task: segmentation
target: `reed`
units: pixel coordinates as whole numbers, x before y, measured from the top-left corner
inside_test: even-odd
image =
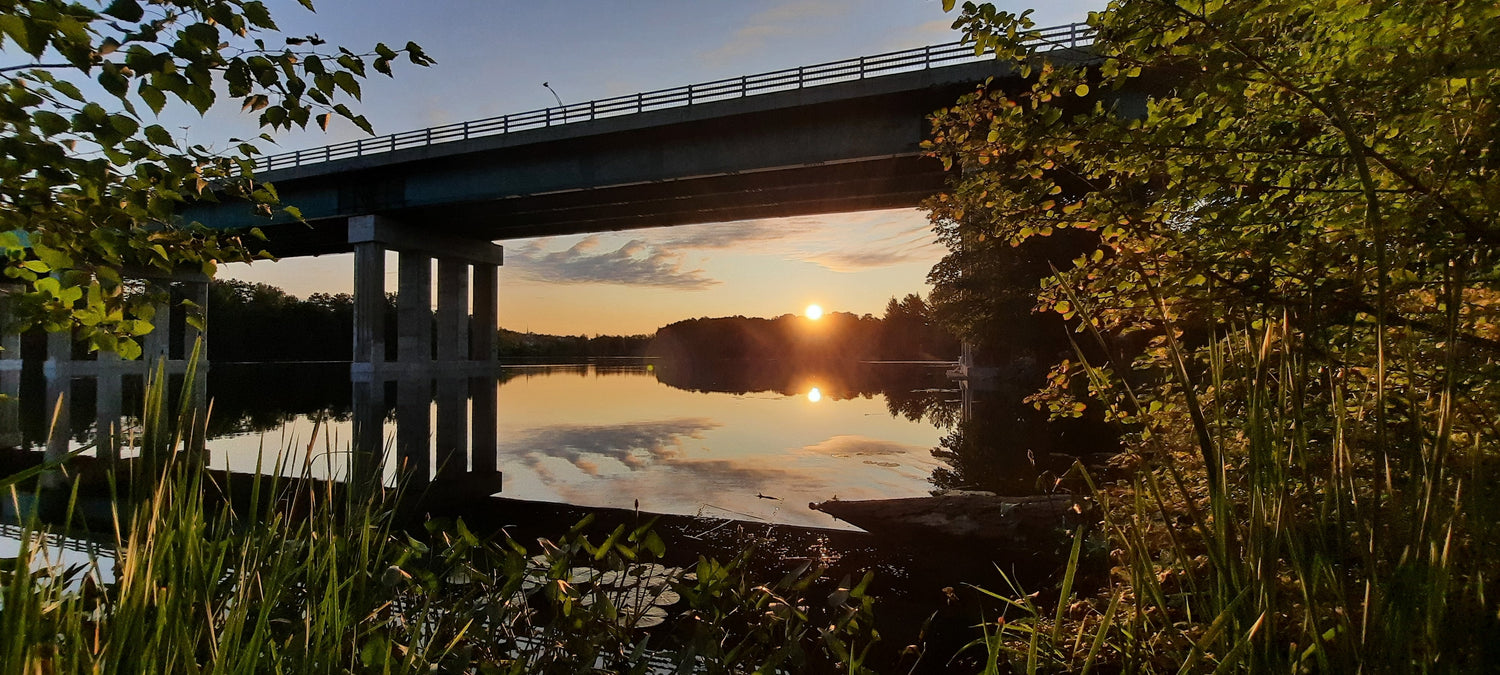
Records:
[[[1385,378],[1374,377],[1376,363],[1340,363],[1286,312],[1222,323],[1198,348],[1184,348],[1164,309],[1161,313],[1169,368],[1162,378],[1171,394],[1145,405],[1118,364],[1090,364],[1076,351],[1097,394],[1137,420],[1119,466],[1123,478],[1102,484],[1075,465],[1103,517],[1093,535],[1112,551],[1095,589],[1075,595],[1074,577],[1092,572],[1075,551],[1057,589],[1041,595],[1057,603],[1051,613],[1017,588],[1003,594],[1011,615],[994,625],[987,648],[1025,673],[1094,671],[1103,661],[1124,672],[1488,672],[1500,666],[1500,606],[1487,587],[1500,571],[1495,514],[1500,506],[1493,433],[1494,407],[1481,395],[1455,391],[1455,374],[1471,357],[1456,340],[1434,345],[1387,326]],[[1450,336],[1460,328],[1457,301],[1446,311]]]

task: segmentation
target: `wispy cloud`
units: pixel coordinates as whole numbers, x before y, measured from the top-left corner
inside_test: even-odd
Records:
[[[787,38],[803,37],[815,33],[821,25],[846,15],[849,10],[849,2],[834,2],[827,0],[794,0],[783,2],[749,17],[746,24],[734,31],[722,45],[701,55],[703,60],[713,63],[720,63],[740,59],[768,47],[774,41]]]
[[[685,228],[684,234],[672,236],[664,240],[661,245],[673,249],[715,250],[739,249],[760,244],[783,244],[800,240],[819,233],[825,226],[813,218],[785,218],[777,219],[738,221]]]
[[[668,288],[683,290],[703,290],[721,282],[706,276],[701,269],[685,269],[680,255],[649,244],[639,239],[633,239],[613,250],[601,247],[601,238],[597,235],[584,238],[565,250],[548,252],[538,240],[507,248],[506,266],[525,277],[550,283],[574,284],[595,283]]]
[[[837,272],[852,272],[913,262],[929,263],[941,255],[941,247],[934,239],[925,220],[900,218],[881,218],[854,223],[868,237],[864,242],[851,245],[832,245],[808,252],[800,258]]]

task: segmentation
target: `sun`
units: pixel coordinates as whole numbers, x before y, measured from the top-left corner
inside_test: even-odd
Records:
[[[806,307],[804,314],[809,320],[817,320],[821,318],[823,314],[823,310],[818,304],[811,304]]]

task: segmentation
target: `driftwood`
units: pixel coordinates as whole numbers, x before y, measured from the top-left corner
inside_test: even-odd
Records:
[[[922,542],[937,538],[1002,543],[1053,541],[1076,525],[1086,507],[1070,495],[1004,497],[982,492],[963,492],[936,496],[895,499],[843,501],[837,499],[808,505],[811,509],[827,513],[877,535],[896,536]]]

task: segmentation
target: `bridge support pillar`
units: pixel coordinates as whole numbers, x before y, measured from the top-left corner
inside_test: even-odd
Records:
[[[171,292],[169,283],[163,280],[151,279],[148,284],[148,292],[151,296],[154,312],[151,322],[153,327],[150,333],[145,334],[142,356],[149,368],[154,368],[159,361],[170,358]]]
[[[438,258],[437,335],[437,360],[444,363],[467,360],[469,353],[468,334],[469,312],[469,267],[466,261],[450,257]]]
[[[418,251],[402,250],[399,255],[398,275],[399,279],[397,321],[398,340],[397,345],[398,362],[404,365],[424,365],[432,362],[432,277],[430,256]]]
[[[184,292],[185,299],[191,302],[196,308],[189,313],[189,319],[194,315],[204,328],[201,330],[185,319],[183,337],[183,358],[190,361],[200,338],[204,338],[203,352],[199,358],[206,360],[207,356],[206,331],[208,319],[209,284],[206,280],[201,282],[186,282]]]
[[[20,286],[12,284],[2,284],[0,288],[0,447],[19,447],[22,442],[19,402],[21,369],[23,364],[21,352],[21,335],[15,320],[13,308],[14,301],[13,294],[20,292]]]
[[[436,367],[448,368],[494,363],[496,345],[498,268],[503,262],[503,249],[492,242],[418,230],[385,217],[372,215],[349,218],[348,237],[356,252],[354,373],[418,373]],[[377,339],[385,330],[380,318],[384,307],[384,253],[390,249],[399,253],[396,343],[397,362],[382,365],[383,346]],[[432,261],[437,258],[436,356],[434,360],[434,329]],[[474,311],[470,317],[471,270],[472,266]]]
[[[368,241],[355,244],[354,276],[353,361],[357,367],[363,364],[367,367],[385,361],[385,248],[378,242]]]
[[[470,337],[470,361],[493,362],[497,360],[498,304],[498,264],[474,263],[473,268],[473,284],[472,333]]]

